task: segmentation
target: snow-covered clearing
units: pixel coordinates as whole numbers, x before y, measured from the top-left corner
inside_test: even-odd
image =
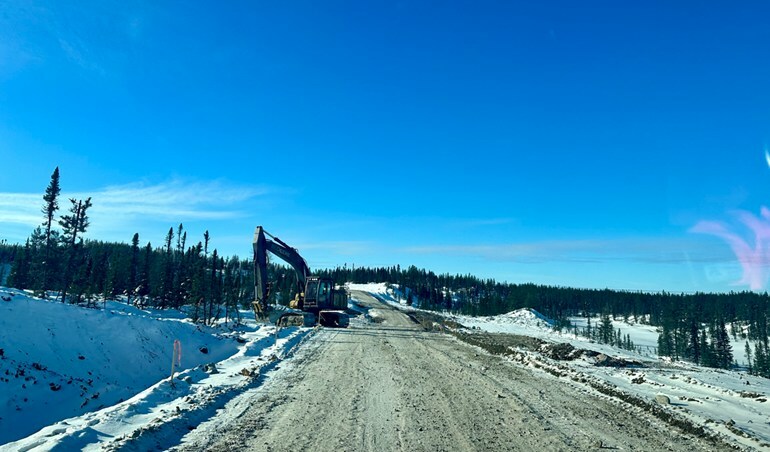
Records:
[[[104,309],[90,309],[39,299],[18,290],[0,288],[0,435],[0,450],[50,449],[55,446],[71,450],[86,450],[120,445],[128,442],[139,449],[165,448],[237,395],[259,384],[261,375],[272,368],[314,330],[306,328],[284,328],[277,332],[274,326],[256,324],[249,312],[243,312],[244,324],[234,329],[222,324],[210,328],[193,324],[180,312],[143,310],[118,302],[107,302]],[[173,382],[169,379],[175,340],[181,344],[181,355]]]
[[[743,371],[736,370],[728,371],[697,366],[686,362],[675,362],[659,358],[648,351],[634,352],[595,342],[567,331],[556,331],[548,319],[531,309],[522,309],[505,314],[487,317],[475,317],[445,314],[444,316],[461,324],[471,331],[481,331],[529,336],[553,343],[568,343],[576,348],[595,351],[609,356],[637,362],[642,365],[623,368],[596,365],[596,359],[585,357],[572,361],[555,361],[538,353],[523,352],[526,356],[525,363],[537,367],[549,367],[560,370],[579,390],[590,390],[590,382],[609,385],[627,393],[649,401],[660,395],[666,395],[672,403],[666,407],[715,433],[727,435],[735,441],[752,448],[770,446],[770,380],[749,375]],[[623,334],[629,334],[636,345],[657,346],[657,333],[653,326],[615,321],[614,326],[621,329]],[[403,304],[401,295],[386,284],[349,284],[350,289],[370,292],[380,300],[410,311],[419,310]],[[737,361],[741,362],[743,342],[732,342]],[[740,432],[753,437],[759,441],[744,438]]]

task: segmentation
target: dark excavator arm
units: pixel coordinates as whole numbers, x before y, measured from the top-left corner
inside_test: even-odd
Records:
[[[255,285],[255,293],[256,301],[265,312],[267,308],[268,287],[267,270],[267,250],[293,267],[297,276],[297,289],[299,293],[304,291],[307,278],[310,274],[310,270],[306,262],[297,251],[276,237],[269,234],[259,225],[255,231],[253,243],[254,259]]]

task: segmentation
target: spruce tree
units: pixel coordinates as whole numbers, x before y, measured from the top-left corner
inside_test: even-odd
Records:
[[[599,328],[600,342],[606,344],[610,344],[613,342],[614,338],[613,328],[609,313],[605,311],[602,315],[600,327]]]
[[[667,325],[665,322],[658,337],[658,356],[668,356],[670,357],[674,355],[674,349],[670,331]]]
[[[131,304],[133,295],[137,292],[139,253],[139,234],[136,232],[132,238],[131,247],[131,259],[129,269],[129,278],[127,290],[127,303]]]
[[[223,298],[223,302],[225,309],[225,323],[229,322],[230,318],[230,314],[234,306],[237,313],[237,304],[235,304],[235,296],[234,289],[235,282],[234,280],[233,273],[234,259],[238,258],[231,258],[226,261],[223,268],[222,290]]]
[[[51,276],[55,269],[54,257],[53,255],[55,242],[52,238],[52,228],[55,215],[59,208],[58,203],[58,197],[61,191],[60,186],[60,182],[59,167],[57,166],[51,176],[51,179],[43,197],[45,203],[43,206],[42,211],[45,216],[43,226],[45,229],[45,242],[44,261],[41,269],[42,273],[41,277],[43,294],[45,297],[45,290],[51,288]]]
[[[18,252],[11,268],[11,271],[8,277],[7,283],[10,287],[14,287],[22,290],[30,287],[30,274],[31,250],[30,239],[27,239],[23,248]]]
[[[206,316],[206,297],[207,299],[206,289],[208,285],[205,279],[205,271],[206,259],[203,253],[203,246],[200,241],[196,246],[191,248],[190,252],[191,256],[191,264],[190,268],[191,276],[191,295],[194,305],[194,309],[192,318],[193,322],[198,322],[201,318]]]
[[[218,262],[218,253],[216,249],[214,249],[211,261],[211,265],[209,287],[209,307],[207,315],[207,323],[213,323],[215,319],[219,315],[215,315],[214,307],[219,305],[220,300]]]
[[[592,337],[592,331],[591,318],[590,314],[587,318],[587,325],[585,330],[586,336],[587,338],[591,339]]]
[[[180,223],[178,227],[176,235],[177,239],[177,244],[176,248],[177,252],[181,252],[180,253],[184,251],[184,244],[182,240],[183,236],[183,230],[184,228],[182,223]]]
[[[700,341],[699,339],[700,344],[699,348],[700,352],[700,359],[699,364],[709,367],[715,367],[715,360],[712,349],[709,345],[707,341],[707,333],[704,327],[701,327],[701,331],[699,333]]]
[[[43,298],[47,297],[45,282],[45,237],[45,231],[38,225],[33,231],[30,237],[30,273],[29,277],[30,286],[34,291],[35,295]]]
[[[716,351],[716,363],[717,367],[725,369],[729,368],[733,360],[732,348],[724,319],[720,319],[717,324],[715,330],[715,342],[714,347]]]
[[[150,276],[152,265],[152,256],[153,252],[151,243],[149,241],[144,249],[142,267],[141,273],[136,291],[137,298],[135,300],[135,305],[142,307],[145,305],[146,297],[151,293],[150,282]]]
[[[768,359],[768,350],[762,341],[755,344],[754,359],[754,374],[757,375],[768,378],[770,378],[770,359]]]
[[[75,273],[70,286],[71,292],[70,298],[72,299],[72,304],[80,304],[81,300],[85,300],[88,307],[92,306],[94,291],[92,286],[90,283],[93,270],[93,259],[89,256],[83,256],[78,258],[83,262],[79,262],[76,266],[76,273]]]
[[[174,231],[173,227],[170,227],[165,240],[165,252],[163,264],[163,276],[161,283],[160,307],[165,308],[169,307],[169,304],[173,298],[174,267],[172,248],[172,244],[174,235]]]
[[[64,271],[64,280],[61,295],[61,301],[65,302],[72,278],[75,275],[81,270],[80,266],[85,263],[79,257],[79,252],[83,241],[82,236],[86,231],[90,224],[87,212],[92,205],[90,196],[84,201],[71,198],[70,214],[62,216],[59,222],[63,230],[63,239],[66,245],[66,251],[68,255],[66,267]]]
[[[699,331],[699,326],[697,321],[693,317],[690,320],[690,331],[688,347],[687,354],[689,359],[696,363],[699,363],[701,358],[701,353]]]
[[[120,256],[115,251],[107,256],[106,273],[103,268],[101,271],[102,274],[100,279],[99,275],[100,271],[94,271],[92,274],[92,286],[96,292],[100,286],[103,300],[114,299],[118,292],[117,287],[121,284],[118,282],[119,276]],[[95,270],[99,270],[102,265],[97,265]],[[104,260],[104,256],[100,259]]]
[[[172,244],[174,236],[174,231],[173,227],[170,227],[165,240],[165,245],[166,255],[170,255],[172,248]]]
[[[752,351],[748,340],[745,343],[745,353],[747,361],[747,365],[749,374],[753,374],[752,361]]]

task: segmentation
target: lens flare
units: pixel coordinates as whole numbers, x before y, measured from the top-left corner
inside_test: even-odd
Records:
[[[731,231],[727,225],[721,222],[713,221],[701,221],[691,228],[690,232],[707,234],[719,237],[725,240],[735,254],[742,268],[743,273],[742,278],[734,285],[748,285],[751,290],[757,291],[762,290],[766,287],[770,273],[770,209],[762,206],[759,217],[749,212],[743,211],[736,211],[734,215],[739,222],[748,229],[753,237],[753,242],[743,237],[737,232]]]
[[[766,149],[765,147],[765,158],[768,165],[770,168],[770,152],[767,147]]]

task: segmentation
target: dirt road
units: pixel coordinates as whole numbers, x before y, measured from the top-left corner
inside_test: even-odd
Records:
[[[364,293],[352,294],[377,322],[354,322],[347,330],[324,329],[298,353],[283,364],[288,370],[278,373],[248,401],[240,402],[237,414],[229,413],[202,425],[187,437],[179,450],[336,451],[418,451],[591,450],[602,449],[641,450],[711,450],[715,446],[684,434],[642,413],[597,396],[581,392],[549,376],[520,367],[461,342],[448,335],[423,331],[405,315]]]

